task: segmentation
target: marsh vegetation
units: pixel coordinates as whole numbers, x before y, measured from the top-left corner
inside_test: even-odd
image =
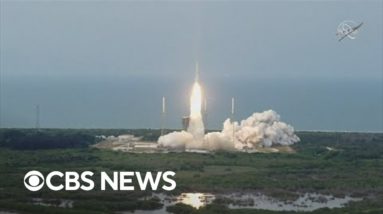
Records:
[[[163,208],[163,203],[156,198],[148,197],[153,193],[138,191],[101,191],[96,189],[92,191],[50,191],[45,188],[37,192],[30,192],[25,189],[23,183],[24,174],[31,170],[38,170],[45,174],[53,170],[81,172],[87,170],[97,173],[101,171],[159,171],[172,170],[176,172],[177,189],[169,194],[176,195],[186,192],[230,193],[256,191],[280,201],[293,201],[298,199],[301,193],[317,193],[342,198],[348,196],[360,198],[364,200],[351,202],[345,207],[331,209],[327,208],[317,209],[313,213],[383,213],[383,134],[359,133],[297,132],[302,141],[292,146],[296,153],[249,154],[245,153],[217,152],[208,154],[184,153],[150,154],[135,154],[90,148],[89,145],[95,143],[94,136],[103,134],[107,135],[128,133],[149,138],[158,137],[158,130],[129,130],[20,130],[1,129],[0,137],[0,210],[21,213],[114,213],[119,211],[152,210]],[[281,212],[255,209],[230,209],[225,201],[217,200],[208,205],[197,209],[184,204],[176,204],[166,208],[170,213],[279,213]],[[58,203],[64,200],[71,201],[71,207],[45,206],[33,202],[36,199]],[[41,149],[37,145],[13,146],[15,138],[24,144],[38,144],[38,139],[29,137],[34,135],[49,136]],[[71,142],[64,146],[60,145],[61,140]],[[58,146],[46,146],[51,142]],[[293,211],[284,211],[281,213],[290,213]]]

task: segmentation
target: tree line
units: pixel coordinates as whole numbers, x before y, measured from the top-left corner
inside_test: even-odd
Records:
[[[95,142],[95,137],[91,135],[78,132],[67,132],[63,131],[59,132],[46,131],[42,130],[22,130],[10,129],[8,130],[2,130],[0,134],[0,146],[3,147],[19,150],[29,150],[46,149],[69,148],[83,148],[87,147]]]

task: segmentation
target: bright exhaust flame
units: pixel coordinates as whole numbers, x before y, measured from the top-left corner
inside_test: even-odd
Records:
[[[190,116],[191,118],[200,117],[201,115],[202,97],[202,92],[201,87],[198,82],[195,82],[193,86],[192,92],[190,100],[191,104],[190,105]]]
[[[191,146],[192,147],[198,148],[202,145],[203,141],[204,134],[205,134],[201,111],[202,105],[202,92],[200,84],[199,85],[198,80],[197,78],[193,86],[191,95],[190,100],[190,114],[188,130],[187,130],[193,137],[193,142]]]

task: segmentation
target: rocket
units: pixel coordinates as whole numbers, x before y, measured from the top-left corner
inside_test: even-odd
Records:
[[[195,82],[199,82],[199,64],[197,60],[195,70]]]

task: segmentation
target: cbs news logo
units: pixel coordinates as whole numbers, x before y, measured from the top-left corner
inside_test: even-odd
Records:
[[[150,172],[145,173],[128,171],[124,171],[120,172],[113,172],[113,176],[110,177],[106,172],[100,172],[100,189],[105,191],[108,187],[113,190],[131,191],[135,190],[134,182],[137,182],[139,189],[143,191],[149,189],[154,191],[160,188],[166,191],[173,191],[176,187],[176,183],[174,179],[176,173],[172,171],[158,172],[154,173]],[[24,179],[24,186],[31,191],[38,191],[43,188],[44,184],[51,190],[56,191],[64,190],[67,191],[73,191],[78,190],[89,191],[94,189],[96,183],[92,180],[94,173],[90,171],[85,171],[79,174],[79,173],[72,171],[63,172],[55,171],[49,172],[45,178],[41,172],[33,170],[25,174]],[[57,182],[51,182],[55,177],[64,179],[64,182],[57,184]]]

